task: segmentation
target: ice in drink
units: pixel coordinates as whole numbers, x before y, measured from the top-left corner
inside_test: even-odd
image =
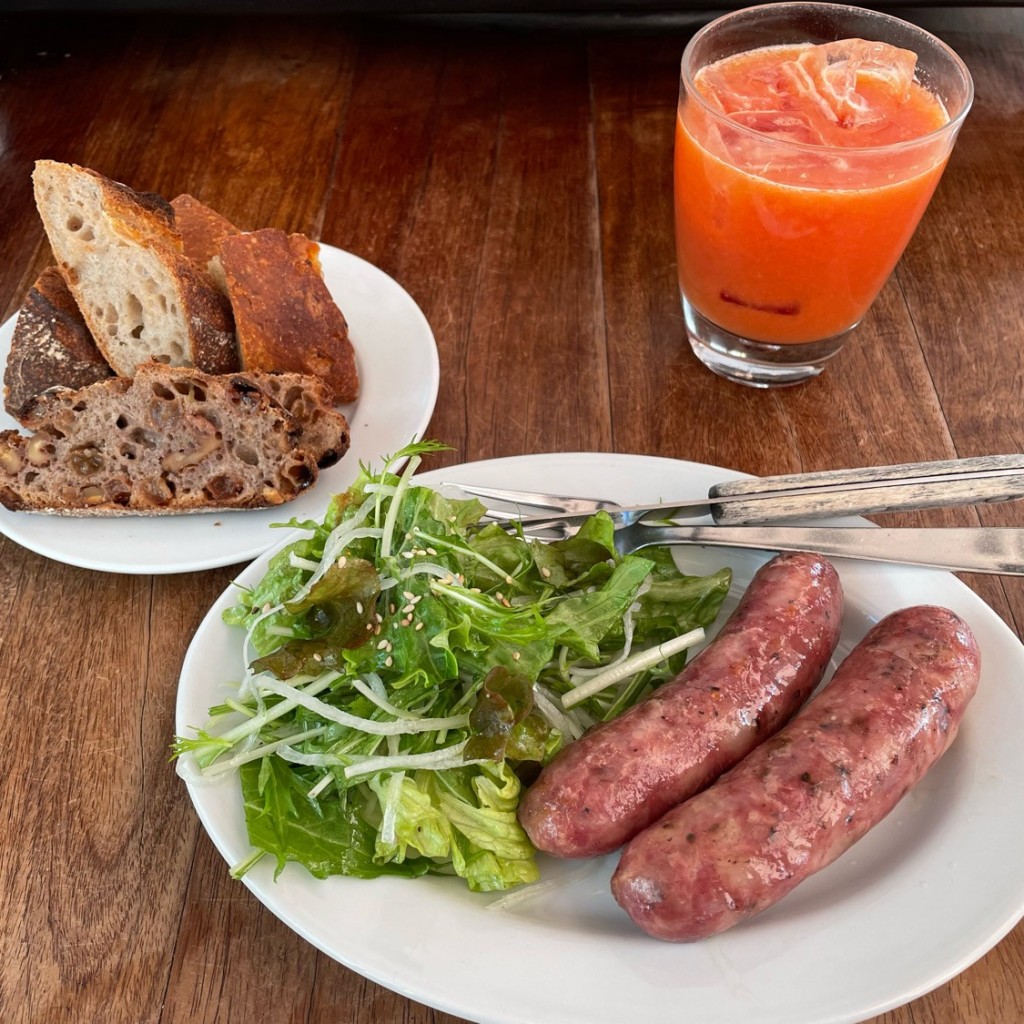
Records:
[[[676,238],[681,291],[697,312],[726,330],[754,341],[781,344],[814,342],[841,334],[862,318],[896,264],[930,200],[949,155],[948,114],[941,101],[915,78],[916,54],[885,43],[852,39],[829,43],[768,46],[734,54],[698,70],[680,103],[675,142]]]

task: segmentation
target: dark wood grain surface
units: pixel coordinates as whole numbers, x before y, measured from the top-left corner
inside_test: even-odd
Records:
[[[0,314],[12,316],[49,254],[31,196],[31,163],[42,156],[88,165],[139,189],[197,195],[240,224],[298,230],[364,257],[400,281],[421,306],[436,333],[442,387],[429,435],[454,447],[433,465],[534,452],[584,450],[656,454],[767,474],[1024,450],[1024,10],[950,8],[909,14],[953,45],[975,73],[977,98],[940,188],[907,253],[858,333],[820,380],[772,394],[727,384],[699,366],[685,342],[676,291],[671,208],[671,158],[678,59],[692,28],[681,22],[530,25],[285,16],[0,15]],[[192,632],[239,567],[157,577],[95,573],[48,560],[5,539],[0,544],[0,920],[0,1021],[458,1023],[455,1018],[387,991],[317,953],[228,877],[168,760],[178,673]],[[978,962],[932,993],[876,1019],[878,1024],[1010,1024],[1024,1019],[1024,927],[1018,927]],[[1024,626],[1024,584],[1019,579],[964,578],[1019,635]],[[888,517],[891,523],[1024,525],[1024,505]]]

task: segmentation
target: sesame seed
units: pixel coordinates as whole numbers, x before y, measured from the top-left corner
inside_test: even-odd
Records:
[[[410,625],[412,621],[412,617],[410,616],[400,621],[400,626],[406,627]]]
[[[336,562],[338,568],[344,568],[347,563],[347,557],[343,555],[337,559],[337,564]]]
[[[402,613],[407,615],[415,611],[415,605],[411,603],[402,608]]]
[[[369,631],[373,630],[374,626],[375,625],[371,622],[370,622],[366,624],[366,630]]]
[[[383,639],[378,642],[377,647],[378,650],[382,650],[388,647],[388,641],[385,639]]]
[[[267,602],[262,606],[262,612],[266,613],[270,612],[271,608],[273,607],[271,603]]]
[[[313,655],[313,660],[317,662],[322,662],[323,659],[321,654],[316,651]]]
[[[521,652],[517,651],[513,653],[512,658],[516,661],[520,660],[521,656]]]
[[[417,630],[421,630],[424,626],[424,622],[422,621],[418,621],[413,629]]]
[[[407,591],[403,591],[403,597],[407,600],[413,600],[414,595],[411,591],[405,590]]]
[[[508,575],[505,578],[505,582],[509,585],[514,585],[514,580],[512,576]]]
[[[542,576],[545,578],[550,578],[551,574],[551,570],[547,566],[542,567],[540,571]]]
[[[379,613],[375,613],[375,617],[378,624],[383,622],[383,618],[382,614],[378,612]]]
[[[355,606],[356,608],[357,614],[362,615],[364,611],[364,607],[361,602],[357,601]]]
[[[413,557],[412,551],[402,551],[401,554],[403,558],[410,559]]]
[[[391,667],[393,664],[393,659],[390,655],[385,659],[384,664],[387,667]]]
[[[394,614],[396,610],[396,606],[392,603],[390,604],[389,605],[389,612],[390,614]]]
[[[411,598],[411,603],[414,605],[419,603],[423,595],[417,595]]]
[[[495,598],[500,602],[504,602],[505,599],[503,595],[499,590],[495,594]]]
[[[432,547],[427,547],[426,551],[428,555],[435,556],[438,554],[437,550]]]
[[[378,623],[374,628],[374,634],[376,635],[380,635],[382,629],[381,624]]]

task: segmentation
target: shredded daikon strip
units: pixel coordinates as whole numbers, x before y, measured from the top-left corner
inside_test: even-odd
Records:
[[[574,740],[579,738],[584,730],[574,721],[572,717],[561,710],[541,687],[534,686],[534,699],[545,718],[560,731],[567,740]]]
[[[703,628],[697,628],[672,640],[640,652],[612,668],[582,684],[562,696],[561,701],[563,708],[568,709],[619,681],[657,664],[682,651],[702,641],[705,635]]]
[[[308,580],[290,600],[299,601],[305,598],[312,587],[327,571],[344,549],[356,539],[367,537],[377,538],[381,535],[378,527],[360,527],[375,506],[378,499],[374,494],[365,499],[353,516],[347,519],[334,528],[327,538],[321,560]]]
[[[295,740],[289,740],[289,744],[279,748],[276,753],[281,758],[292,763],[310,766],[332,767],[349,764],[349,759],[343,759],[334,754],[320,753],[307,753],[296,750],[290,745]]]
[[[439,770],[484,762],[475,760],[467,761],[462,759],[462,752],[468,740],[464,740],[452,746],[420,754],[409,754],[393,756],[387,755],[370,756],[345,768],[344,773],[347,778],[372,774],[385,770],[394,771],[413,769],[426,769]]]
[[[382,710],[400,719],[418,720],[420,717],[407,710],[399,708],[387,701],[386,697],[374,688],[368,685],[361,680],[356,678],[350,681],[354,689],[364,696]]]
[[[251,693],[250,681],[253,674],[250,665],[256,656],[252,638],[257,625],[277,612],[283,609],[283,605],[278,604],[267,607],[248,624],[242,646],[243,680],[239,689],[239,694],[243,699]]]
[[[286,698],[295,705],[301,706],[327,720],[370,734],[383,736],[437,731],[442,729],[461,728],[468,724],[469,715],[446,718],[418,718],[384,722],[366,719],[347,713],[285,683],[266,677],[260,684],[262,689]]]
[[[285,700],[268,709],[261,699],[259,712],[233,729],[229,730],[220,736],[218,740],[236,743],[247,737],[253,737],[268,723],[294,710],[297,705],[297,701]],[[294,685],[288,688],[301,697],[307,697],[322,692],[341,675],[336,671],[329,671],[314,679],[307,676],[293,676],[293,684],[310,683],[304,690],[300,690]],[[269,689],[264,683],[259,683],[263,690]],[[255,676],[254,679],[264,679],[264,676]]]
[[[579,668],[572,670],[570,675],[574,686],[577,680],[584,680],[595,677],[625,661],[631,654],[635,625],[635,612],[640,608],[639,599],[650,589],[651,583],[649,578],[644,580],[637,592],[636,599],[626,611],[623,620],[624,646],[616,657],[604,665],[591,668]]]

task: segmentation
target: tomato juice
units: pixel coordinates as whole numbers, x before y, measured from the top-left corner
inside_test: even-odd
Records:
[[[835,43],[761,47],[725,58],[698,70],[680,100],[675,139],[676,238],[681,293],[699,313],[725,330],[754,341],[778,344],[814,342],[844,333],[861,319],[894,268],[926,208],[944,168],[952,142],[942,130],[950,120],[943,103],[914,78],[915,54],[883,43],[843,40]]]

